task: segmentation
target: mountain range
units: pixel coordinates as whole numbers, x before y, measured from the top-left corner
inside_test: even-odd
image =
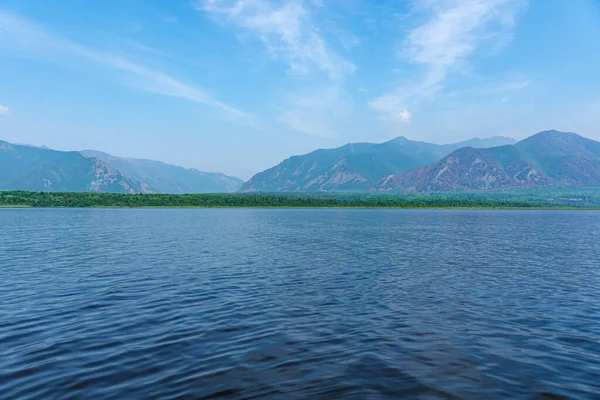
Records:
[[[384,191],[402,193],[422,193],[546,188],[551,187],[600,187],[600,143],[575,134],[552,130],[538,133],[519,142],[507,137],[477,138],[458,143],[441,145],[410,140],[402,136],[383,143],[352,143],[333,149],[320,149],[307,154],[290,157],[279,164],[255,175],[248,182],[219,173],[209,173],[168,164],[158,161],[117,157],[106,153],[92,150],[70,152],[0,141],[0,190],[54,191],[136,193],[166,193],[297,192]]]
[[[124,158],[116,157],[106,153],[91,150],[81,151],[86,157],[97,158],[112,166],[126,175],[132,177],[138,181],[147,183],[156,193],[171,193],[175,194],[188,193],[228,193],[237,191],[243,183],[241,179],[220,173],[203,172],[196,169],[188,169],[158,161],[142,159]]]
[[[482,149],[468,147],[460,148],[438,161],[403,173],[392,174],[382,179],[375,185],[373,189],[418,193],[453,191],[476,191],[510,189],[530,189],[557,186],[600,186],[600,142],[588,139],[574,133],[568,133],[551,130],[536,134],[515,144]]]
[[[319,149],[308,154],[290,157],[276,166],[255,175],[240,188],[240,192],[306,192],[329,191],[354,191],[372,188],[384,177],[405,172],[421,166],[436,162],[459,148],[470,147],[479,147],[483,148],[516,143],[514,139],[497,136],[485,139],[475,138],[464,142],[442,145],[410,140],[404,137],[399,137],[384,143],[352,143],[333,149]]]
[[[218,173],[208,173],[167,164],[157,161],[122,158],[95,151],[58,151],[43,147],[16,144],[0,141],[0,190],[11,190],[77,192],[152,193],[211,193],[234,192],[240,187],[243,181],[237,178]]]

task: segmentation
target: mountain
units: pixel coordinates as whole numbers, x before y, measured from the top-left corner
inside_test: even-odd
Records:
[[[497,145],[515,143],[513,139],[502,137],[483,139],[476,138],[468,141],[452,144],[440,145],[409,140],[403,136],[384,143],[352,143],[333,149],[322,149],[303,155],[288,158],[276,166],[257,174],[241,186],[240,192],[299,192],[363,190],[373,186],[380,178],[393,174],[405,172],[417,167],[437,161],[457,149],[465,146],[488,147]]]
[[[478,138],[478,137],[467,140],[449,145],[445,146],[450,146],[453,150],[464,147],[483,148],[498,147],[496,146],[511,145],[517,143],[515,139],[507,137],[501,136],[494,136],[489,138]]]
[[[234,192],[243,184],[242,180],[222,174],[202,172],[194,169],[187,169],[157,161],[121,158],[97,151],[68,152],[53,150],[43,146],[36,146],[13,144],[0,140],[0,190],[53,191],[135,193],[213,193]]]
[[[0,140],[0,190],[57,191],[135,193],[154,192],[146,183],[137,181],[123,174],[106,163],[96,158],[88,158],[78,152],[67,152],[51,150],[46,148],[21,145],[14,145]]]
[[[204,172],[194,169],[189,169],[157,161],[140,159],[122,158],[98,151],[87,150],[82,152],[85,156],[98,158],[124,174],[138,181],[145,182],[159,193],[224,193],[237,191],[243,183],[241,179],[225,175],[221,173],[212,173]]]
[[[467,147],[458,149],[437,162],[402,173],[392,174],[382,179],[374,186],[377,190],[395,190],[418,193],[450,191],[475,191],[501,189],[534,188],[557,186],[600,186],[600,143],[575,134],[551,130],[541,132],[515,144],[482,149]]]

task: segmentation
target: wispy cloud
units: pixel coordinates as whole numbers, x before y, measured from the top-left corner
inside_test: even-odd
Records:
[[[285,95],[284,106],[285,110],[280,111],[278,120],[293,130],[314,136],[329,137],[337,136],[339,132],[337,128],[342,115],[347,115],[353,110],[353,99],[343,88],[345,78],[355,72],[355,66],[332,49],[314,18],[313,11],[325,7],[323,1],[283,0],[200,0],[197,4],[197,9],[211,16],[220,23],[232,27],[241,33],[255,37],[264,45],[270,58],[274,60],[282,60],[287,64],[289,74],[298,78],[313,74],[316,79],[311,79],[310,87]],[[339,37],[340,33],[335,31],[334,36]],[[348,48],[353,44],[347,42]]]
[[[486,85],[481,88],[482,91],[488,94],[499,94],[513,92],[518,92],[529,87],[532,83],[531,79],[521,78],[522,79],[508,80],[501,82],[497,82]]]
[[[422,78],[415,84],[402,85],[392,92],[373,100],[370,104],[373,109],[381,113],[387,118],[398,121],[404,121],[403,115],[411,105],[415,105],[420,100],[436,93],[443,87],[443,83],[450,73],[458,69],[485,44],[492,44],[498,49],[510,42],[518,13],[524,8],[526,0],[420,0],[415,3],[414,15],[426,14],[425,21],[408,32],[400,49],[400,57],[413,65],[421,67]]]
[[[354,108],[354,102],[351,96],[347,92],[336,85],[328,86],[293,94],[287,102],[289,109],[280,114],[279,121],[285,124],[295,130],[310,135],[328,138],[337,137],[339,134],[338,126],[343,123]]]
[[[5,106],[0,104],[0,117],[5,117],[9,115],[10,113],[10,111],[9,107]]]
[[[266,0],[202,0],[197,3],[197,9],[205,12],[222,22],[233,25],[238,28],[257,37],[265,46],[272,57],[285,60],[289,65],[291,74],[306,74],[315,68],[326,73],[333,79],[339,79],[355,71],[354,65],[330,49],[325,40],[312,20],[309,5],[301,0],[278,2]]]
[[[180,98],[217,109],[238,120],[245,122],[251,121],[252,117],[247,113],[220,101],[210,94],[194,85],[188,84],[166,73],[145,66],[119,54],[88,47],[52,33],[41,26],[23,17],[0,9],[0,46],[11,50],[25,53],[36,58],[54,60],[64,57],[77,57],[128,74],[131,85],[146,91],[176,98]]]

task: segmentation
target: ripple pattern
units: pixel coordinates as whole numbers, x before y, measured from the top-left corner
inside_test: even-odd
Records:
[[[388,399],[600,398],[600,213],[581,211],[323,210],[222,210],[0,209],[0,399],[250,399],[254,398],[295,399]]]

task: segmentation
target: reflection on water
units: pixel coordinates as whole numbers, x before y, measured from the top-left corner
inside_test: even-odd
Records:
[[[541,398],[599,398],[600,385],[600,212],[377,210],[0,210],[0,398],[295,398]]]

